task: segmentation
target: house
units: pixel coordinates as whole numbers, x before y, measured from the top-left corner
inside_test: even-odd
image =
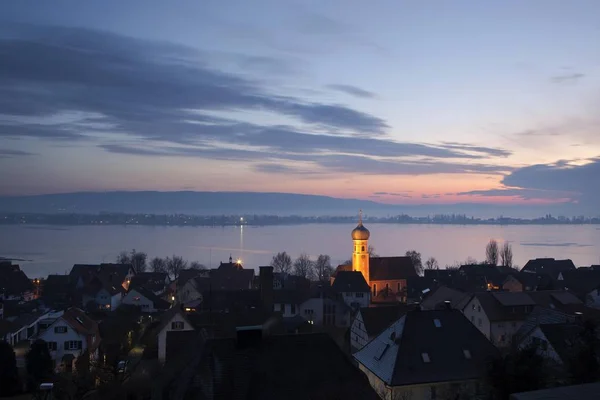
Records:
[[[69,275],[49,275],[44,282],[41,298],[43,303],[49,308],[60,309],[68,308],[71,303],[71,288]]]
[[[285,289],[276,289],[273,293],[273,297],[274,311],[280,312],[284,318],[291,318],[300,315],[300,306],[308,297],[308,291],[304,291]]]
[[[559,288],[571,291],[575,294],[590,307],[600,308],[600,295],[599,291],[600,287],[600,270],[585,269],[579,268],[574,270],[563,271],[559,273],[555,283]]]
[[[166,310],[170,308],[171,304],[165,300],[159,297],[152,291],[143,287],[139,287],[135,288],[132,288],[122,300],[121,304],[137,306],[140,307],[141,311],[147,313],[153,313]]]
[[[326,283],[318,282],[313,285],[309,292],[305,301],[299,306],[300,315],[312,324],[320,327],[324,326],[343,327],[349,327],[351,322],[351,309],[343,300],[340,295],[336,292]]]
[[[12,317],[2,320],[2,324],[0,328],[0,340],[2,339],[14,346],[23,341],[26,341],[34,337],[46,329],[48,325],[62,315],[62,312],[52,312],[34,311],[36,312],[22,314],[16,317]]]
[[[55,367],[62,366],[66,371],[70,371],[74,365],[75,360],[87,350],[91,357],[95,358],[100,339],[97,323],[89,317],[81,309],[75,308],[69,308],[43,331],[38,334],[32,341],[38,339],[44,340],[48,345],[53,362]]]
[[[118,284],[113,284],[104,279],[99,276],[95,276],[78,292],[81,299],[81,306],[90,309],[115,310],[120,304],[125,292],[124,287]]]
[[[422,399],[453,398],[460,393],[464,396],[474,397],[483,392],[479,384],[485,379],[488,362],[499,355],[499,351],[465,317],[460,311],[449,309],[425,311],[420,310],[410,311],[391,325],[364,347],[353,355],[360,368],[367,376],[371,385],[382,399],[399,399],[403,398]]]
[[[123,296],[128,289],[135,272],[130,264],[113,264],[103,263],[98,265],[88,264],[75,264],[72,269],[69,275],[69,279],[72,289],[73,302],[80,303],[82,307],[89,307],[109,310],[113,310],[118,307]]]
[[[537,273],[534,271],[525,271],[521,270],[515,277],[522,285],[524,291],[552,290],[557,289],[557,288],[553,280],[548,274],[544,273]]]
[[[470,294],[446,287],[447,286],[440,286],[432,291],[428,292],[424,299],[422,300],[420,305],[422,310],[428,310],[443,309],[447,307],[448,301],[452,309],[460,309],[461,305],[470,298]]]
[[[513,339],[514,343],[518,345],[535,329],[540,325],[549,324],[571,323],[576,321],[578,315],[554,309],[539,306],[535,306],[533,310],[515,334]]]
[[[274,277],[273,288],[276,290],[307,290],[310,286],[310,280],[303,277],[280,272],[278,273],[274,273]]]
[[[370,303],[370,288],[363,276],[359,271],[340,271],[337,275],[331,288],[340,295],[345,303],[354,310],[357,310],[362,307],[368,307]]]
[[[399,301],[406,302],[406,293],[407,279],[418,276],[415,269],[411,257],[371,257],[369,261],[369,270],[370,284],[373,296],[379,301],[386,301],[392,293]]]
[[[141,272],[132,277],[129,289],[141,287],[152,292],[156,295],[161,296],[168,290],[168,287],[171,282],[167,273],[165,272]]]
[[[568,364],[573,355],[577,353],[577,350],[581,344],[581,334],[583,330],[582,325],[576,322],[568,322],[566,323],[542,324],[538,325],[521,339],[518,347],[522,349],[531,346],[535,346],[537,353],[549,360],[557,364],[562,365]]]
[[[409,311],[416,307],[403,304],[392,305],[377,307],[369,307],[361,308],[354,319],[350,331],[350,343],[352,352],[362,349],[365,345],[376,337],[393,323],[399,319]]]
[[[537,292],[482,292],[473,294],[462,310],[465,316],[493,343],[500,347],[510,345],[513,336],[518,330],[536,305],[557,309],[564,309],[570,306],[584,304],[573,294],[566,291],[539,291]]]
[[[8,261],[0,261],[0,300],[15,300],[30,301],[35,298],[35,289],[33,283],[21,269],[19,265],[15,265]]]
[[[182,354],[180,359],[166,365],[154,392],[161,394],[161,399],[174,398],[239,399],[275,400],[284,399],[296,400],[305,399],[354,399],[377,400],[377,396],[370,386],[366,378],[351,362],[327,334],[277,335],[268,335],[259,327],[237,330],[235,337],[220,339],[210,339],[203,342],[197,341],[193,349]]]
[[[550,276],[553,280],[557,279],[560,272],[575,270],[576,268],[572,261],[570,259],[562,260],[556,260],[553,258],[537,258],[539,259],[529,260],[521,270],[521,272],[526,271],[531,273],[544,274]]]

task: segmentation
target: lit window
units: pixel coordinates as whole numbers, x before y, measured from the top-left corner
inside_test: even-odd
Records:
[[[465,358],[467,359],[471,359],[471,354],[469,350],[465,349],[463,349],[463,353]]]
[[[433,320],[434,322],[434,326],[435,324],[436,328],[441,328],[442,325],[440,320],[439,319],[435,319]]]
[[[422,358],[424,363],[430,363],[431,361],[428,353],[422,353]]]

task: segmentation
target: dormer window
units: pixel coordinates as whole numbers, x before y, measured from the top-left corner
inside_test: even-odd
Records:
[[[442,326],[441,321],[439,319],[434,319],[433,321],[435,326],[437,327],[435,328],[441,328]]]
[[[423,362],[426,363],[430,363],[431,361],[428,353],[425,352],[421,354]]]
[[[471,354],[469,350],[465,349],[463,349],[463,352],[465,359],[470,360],[471,358]]]

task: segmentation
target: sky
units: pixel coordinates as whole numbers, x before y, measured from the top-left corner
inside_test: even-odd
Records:
[[[479,203],[544,205],[564,202],[583,212],[598,214],[600,191],[600,18],[600,1],[535,0],[418,2],[408,1],[212,1],[105,0],[100,2],[19,0],[0,3],[0,195],[25,195],[82,191],[143,190],[256,191],[301,193],[373,200],[392,204]]]

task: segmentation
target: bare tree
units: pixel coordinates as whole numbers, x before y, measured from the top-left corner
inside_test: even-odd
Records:
[[[315,266],[316,272],[318,276],[318,280],[323,281],[328,281],[334,270],[331,264],[331,260],[329,255],[324,255],[322,254],[318,256],[316,263],[315,261]]]
[[[411,258],[412,262],[416,272],[418,275],[422,275],[423,267],[422,261],[420,253],[414,250],[412,250],[406,252],[405,256]]]
[[[475,265],[479,264],[478,260],[473,257],[470,256],[464,261],[464,265]],[[460,265],[459,266],[460,268]]]
[[[116,262],[119,264],[131,264],[133,268],[136,273],[144,272],[146,270],[147,266],[146,262],[147,258],[147,254],[143,252],[138,252],[134,249],[132,249],[131,252],[122,251],[117,257]]]
[[[303,253],[295,260],[293,265],[294,269],[294,275],[303,277],[307,279],[312,279],[314,276],[314,263],[306,253]]]
[[[192,269],[201,270],[205,270],[206,268],[206,266],[202,264],[197,261],[194,261],[189,264],[189,268]]]
[[[428,270],[438,270],[439,268],[439,264],[437,260],[433,257],[430,257],[425,263],[425,269]]]
[[[512,247],[508,242],[504,242],[503,246],[500,252],[500,258],[502,267],[503,266],[512,268],[513,266],[513,256]]]
[[[278,253],[272,258],[271,265],[274,269],[274,272],[289,274],[292,269],[292,261],[290,256],[284,251]]]
[[[499,247],[497,241],[493,239],[491,239],[487,245],[486,248],[486,264],[497,265],[498,263],[499,251]]]
[[[153,272],[160,272],[162,273],[167,272],[167,264],[165,259],[158,257],[154,257],[150,262],[150,270]]]
[[[370,245],[368,247],[368,253],[370,258],[375,257],[379,257],[379,256],[376,252],[376,250],[374,246]]]
[[[179,256],[174,255],[166,259],[167,271],[171,277],[172,280],[176,280],[179,276],[181,270],[187,268],[187,261],[183,260],[183,258]]]

